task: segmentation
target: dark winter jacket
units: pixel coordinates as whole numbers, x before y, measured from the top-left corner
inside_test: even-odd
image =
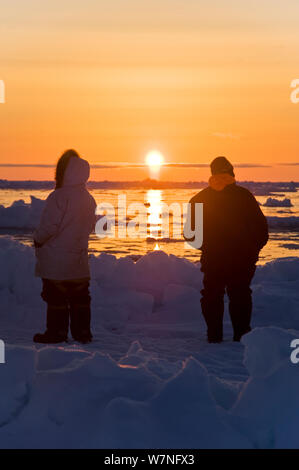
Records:
[[[239,186],[234,182],[230,184],[223,183],[219,177],[223,177],[226,175],[217,175],[212,185],[215,189],[211,188],[211,179],[209,187],[203,190],[193,197],[190,202],[189,222],[194,228],[194,204],[199,203],[203,203],[203,243],[201,249],[202,253],[201,260],[203,271],[215,267],[216,269],[228,265],[249,265],[256,262],[258,259],[259,252],[268,240],[268,230],[267,221],[260,208],[254,196],[248,190],[243,187]]]

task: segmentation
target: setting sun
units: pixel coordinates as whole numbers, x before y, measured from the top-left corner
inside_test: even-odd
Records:
[[[162,154],[158,151],[151,151],[147,154],[146,159],[146,164],[150,167],[158,167],[162,166],[164,162],[164,158]]]
[[[147,153],[146,158],[146,163],[149,167],[150,173],[151,178],[156,179],[158,180],[161,167],[164,163],[164,158],[162,154],[158,151],[154,150]]]

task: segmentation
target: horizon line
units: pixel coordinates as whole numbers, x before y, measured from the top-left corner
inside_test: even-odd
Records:
[[[171,186],[180,185],[187,185],[208,184],[208,180],[195,180],[177,181],[161,180],[157,179],[145,178],[146,179],[124,180],[88,180],[86,184],[115,184],[119,185],[130,184],[147,184],[151,183],[157,185],[173,185]],[[21,184],[24,183],[38,183],[47,185],[51,185],[55,184],[55,179],[44,180],[30,179],[18,180],[14,180],[4,179],[0,178],[0,190],[5,188],[1,187],[4,182],[11,183]],[[294,184],[299,186],[299,181],[293,180],[271,180],[257,181],[250,179],[246,180],[242,180],[236,179],[236,183],[252,183],[261,185],[262,184],[284,184]]]

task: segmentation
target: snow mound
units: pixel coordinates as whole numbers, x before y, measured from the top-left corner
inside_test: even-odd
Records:
[[[22,200],[14,201],[12,205],[6,208],[0,204],[0,228],[17,229],[34,229],[38,226],[44,205],[44,200],[39,199],[31,195],[31,202],[29,205]]]
[[[269,197],[263,205],[263,206],[268,207],[293,207],[293,205],[290,199],[289,198],[279,199]]]
[[[242,419],[242,427],[246,422],[246,433],[248,437],[254,440],[256,446],[266,448],[299,448],[299,436],[297,430],[299,421],[298,398],[299,377],[298,370],[298,365],[293,364],[290,358],[292,350],[290,342],[299,337],[299,332],[285,331],[274,327],[262,329],[257,329],[242,339],[245,346],[245,363],[250,373],[250,377],[244,386],[237,401],[232,410],[232,414]]]
[[[202,273],[199,266],[180,258],[160,252],[151,252],[134,263],[130,257],[119,258],[103,253],[97,257],[92,255],[90,260],[91,264],[92,280],[91,288],[93,308],[99,311],[99,315],[104,320],[105,326],[116,329],[125,327],[127,321],[156,320],[163,323],[193,321],[198,315],[200,292],[202,285]],[[193,305],[193,311],[186,309],[186,301]],[[160,314],[155,313],[160,308]]]

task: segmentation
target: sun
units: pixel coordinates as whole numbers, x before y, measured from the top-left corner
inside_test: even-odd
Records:
[[[158,151],[154,150],[151,150],[146,156],[146,163],[149,167],[153,169],[157,169],[161,167],[164,163],[164,158],[162,154]]]

